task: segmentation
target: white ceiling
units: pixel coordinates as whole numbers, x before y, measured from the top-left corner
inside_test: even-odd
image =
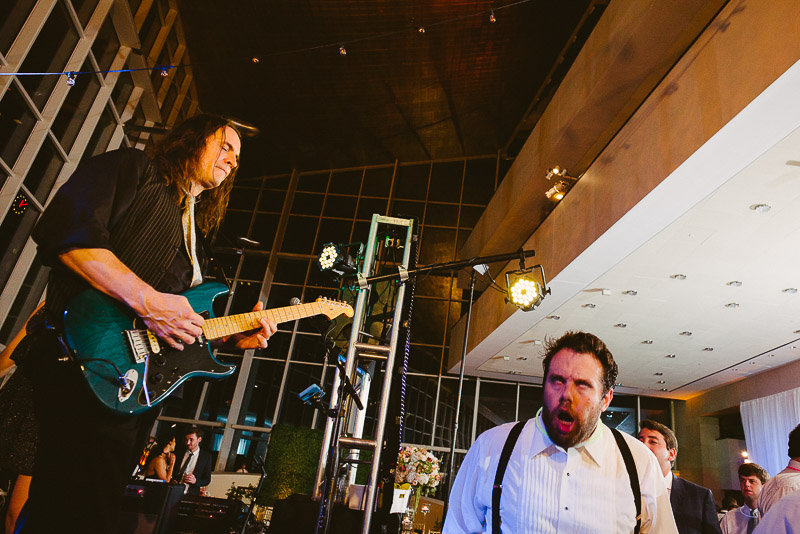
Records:
[[[786,292],[788,288],[800,289],[800,104],[800,67],[796,64],[549,283],[553,291],[536,311],[517,312],[468,354],[466,369],[473,374],[541,381],[541,340],[573,329],[595,333],[609,345],[620,367],[618,392],[688,398],[717,386],[791,362],[800,356],[800,292]],[[758,203],[771,206],[765,213],[750,208]],[[671,277],[678,273],[687,276],[683,281]],[[591,180],[591,170],[582,178]],[[728,285],[739,280],[742,286]]]

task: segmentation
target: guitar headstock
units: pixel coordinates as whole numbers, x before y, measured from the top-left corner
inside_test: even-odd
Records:
[[[344,313],[348,318],[352,318],[354,314],[352,306],[345,302],[329,299],[324,297],[320,297],[315,301],[319,304],[323,314],[327,316],[330,320]]]

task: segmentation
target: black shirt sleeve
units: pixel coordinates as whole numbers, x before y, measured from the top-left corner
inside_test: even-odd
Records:
[[[90,248],[103,248],[111,250],[110,230],[128,208],[133,200],[138,184],[150,162],[149,158],[141,151],[133,149],[119,149],[92,158],[79,167],[55,195],[38,222],[33,233],[33,239],[37,243],[41,262],[51,267],[58,263],[58,255],[73,249]]]

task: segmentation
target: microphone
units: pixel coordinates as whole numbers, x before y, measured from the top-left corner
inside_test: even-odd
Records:
[[[289,305],[295,306],[301,304],[301,300],[300,299],[296,297],[292,297],[289,302],[291,304]]]

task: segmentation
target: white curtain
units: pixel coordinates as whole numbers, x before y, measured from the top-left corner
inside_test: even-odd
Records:
[[[740,403],[740,411],[744,428],[747,449],[751,460],[766,469],[772,477],[785,468],[788,463],[788,433],[800,423],[800,387],[785,392]]]

